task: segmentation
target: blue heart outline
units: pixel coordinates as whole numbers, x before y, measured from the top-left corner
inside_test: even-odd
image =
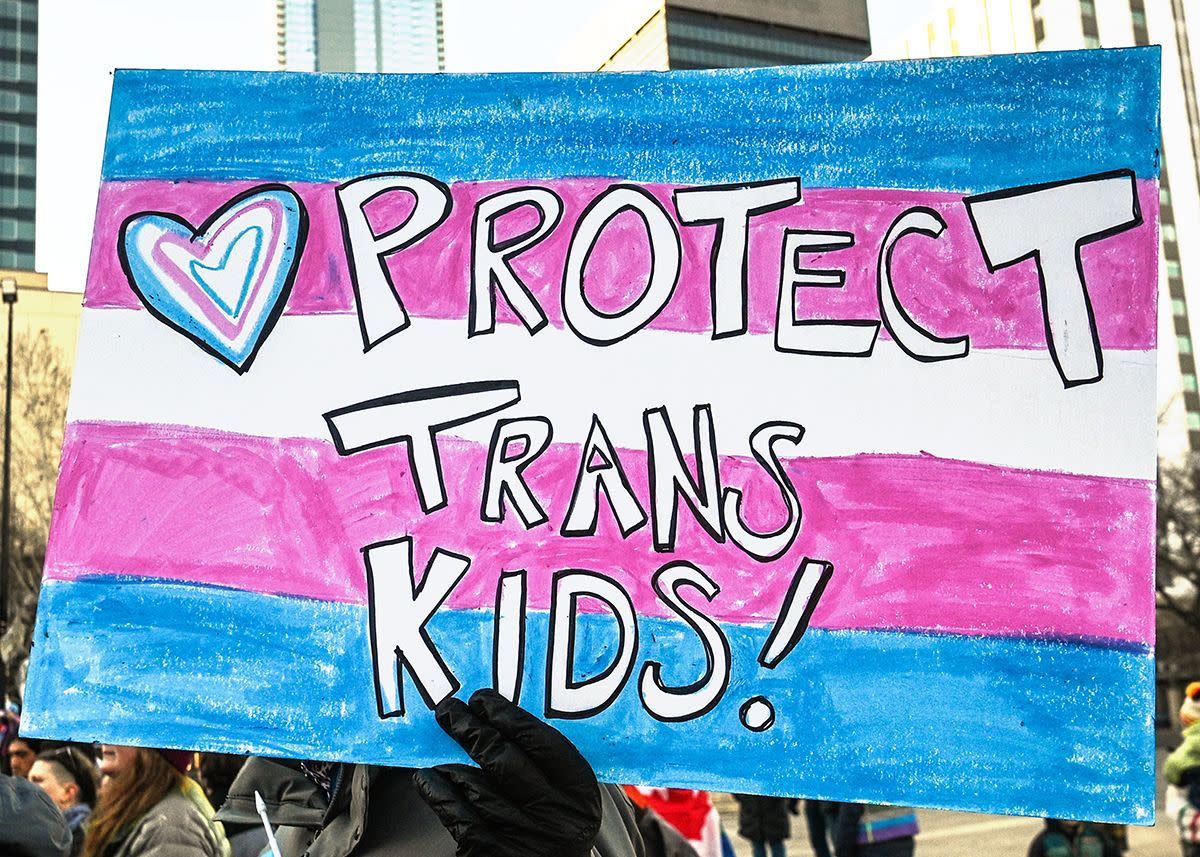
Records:
[[[190,260],[189,267],[193,278],[209,298],[231,318],[237,318],[245,304],[253,280],[252,275],[256,269],[263,242],[263,230],[257,226],[250,226],[238,234],[229,245],[224,256],[216,266],[208,266],[196,259]],[[235,306],[231,308],[208,283],[202,272],[215,272],[224,270],[227,266],[235,248],[245,236],[255,232],[253,253]]]
[[[235,196],[218,209],[198,227],[193,228],[187,220],[173,213],[143,210],[126,218],[119,231],[117,246],[119,261],[131,288],[153,316],[241,374],[248,371],[260,348],[281,316],[294,283],[308,232],[308,213],[301,198],[289,186],[273,183],[253,187]],[[227,213],[249,201],[265,197],[277,201],[283,213],[283,230],[280,264],[274,282],[270,283],[264,311],[254,323],[244,344],[238,349],[214,335],[189,313],[141,257],[136,241],[139,231],[151,225],[193,243],[207,241],[209,228]],[[201,280],[197,285],[221,308],[225,306]],[[242,290],[238,311],[245,299],[246,289]]]

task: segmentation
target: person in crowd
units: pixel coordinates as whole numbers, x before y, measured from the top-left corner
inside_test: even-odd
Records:
[[[833,843],[835,857],[911,857],[915,849],[915,834],[919,831],[915,812],[909,808],[838,802],[824,802],[825,812]]]
[[[1166,812],[1174,820],[1184,857],[1200,857],[1200,682],[1192,682],[1186,688],[1184,701],[1179,712],[1183,740],[1180,746],[1171,753],[1164,762],[1163,775],[1167,783]]]
[[[754,857],[787,857],[784,841],[790,837],[790,815],[796,811],[797,800],[789,798],[734,794],[739,806],[738,821],[738,832],[740,836],[750,841]]]
[[[65,820],[47,793],[25,779],[0,774],[0,854],[16,857],[68,857],[71,845],[71,837]]]
[[[1086,822],[1052,819],[1046,819],[1044,828],[1032,841],[1027,852],[1027,857],[1119,857],[1120,853],[1116,846],[1096,825]]]
[[[195,774],[209,801],[214,806],[221,806],[226,800],[231,786],[246,761],[246,757],[217,753],[202,753],[199,757]],[[224,822],[225,833],[230,844],[231,857],[259,857],[268,847],[268,840],[260,819],[251,822],[242,823]]]
[[[63,814],[72,836],[71,857],[81,854],[84,838],[84,824],[90,815],[97,798],[98,774],[94,760],[77,748],[64,746],[41,752],[32,765],[29,776],[30,781],[44,790]]]
[[[647,854],[657,857],[701,857],[695,847],[676,826],[665,819],[651,805],[651,797],[657,790],[628,785],[624,785],[623,788],[632,805],[635,820]],[[732,857],[732,845],[727,856],[725,850],[727,837],[721,839],[721,857]]]
[[[43,744],[40,740],[32,738],[25,738],[15,731],[8,744],[7,751],[7,757],[11,775],[26,779],[39,752],[44,749]]]
[[[11,774],[8,758],[8,748],[11,741],[16,734],[19,727],[19,716],[14,712],[0,708],[0,774]]]
[[[1179,712],[1183,741],[1165,760],[1163,774],[1168,783],[1178,786],[1188,786],[1191,779],[1200,779],[1200,719],[1200,682],[1192,682],[1187,686],[1184,701]]]
[[[100,769],[112,779],[103,790],[88,826],[83,857],[227,857],[228,845],[221,826],[213,820],[214,812],[200,786],[185,775],[192,757],[191,752],[108,745],[102,745]]]
[[[654,812],[656,816],[683,836],[699,857],[722,857],[722,846],[720,818],[707,791],[664,787],[643,787],[626,785],[623,789],[634,805],[644,807]]]
[[[804,801],[804,812],[810,845],[816,857],[832,857],[830,848],[824,801],[808,799]]]
[[[645,853],[632,807],[619,785],[599,784],[589,764],[565,736],[492,690],[479,690],[466,703],[453,697],[442,701],[435,710],[436,721],[479,766],[448,764],[420,770],[322,762],[293,762],[252,757],[236,779],[218,816],[222,821],[245,823],[258,818],[253,795],[262,794],[283,855],[378,857],[556,857],[634,857]]]

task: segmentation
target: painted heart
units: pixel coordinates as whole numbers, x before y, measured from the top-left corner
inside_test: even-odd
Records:
[[[143,211],[124,220],[117,245],[121,264],[131,287],[154,316],[242,374],[246,372],[283,310],[295,276],[307,234],[307,212],[300,198],[287,186],[275,184],[255,187],[233,198],[197,228],[175,214]]]

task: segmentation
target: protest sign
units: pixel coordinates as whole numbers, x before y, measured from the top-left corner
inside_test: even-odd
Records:
[[[28,729],[52,737],[402,765],[458,758],[428,710],[444,696],[491,685],[565,731],[609,781],[1148,822],[1153,814],[1155,360],[1158,184],[1158,53],[1152,49],[829,67],[663,74],[380,76],[123,71],[116,74],[76,371],[28,693]]]

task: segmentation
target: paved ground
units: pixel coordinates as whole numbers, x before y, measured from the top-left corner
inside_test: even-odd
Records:
[[[1042,821],[1038,819],[918,809],[921,832],[917,838],[916,857],[1024,857],[1029,843],[1042,827]],[[1157,822],[1153,827],[1129,827],[1130,847],[1127,857],[1180,857],[1181,852],[1172,823],[1162,814],[1162,785],[1160,777]],[[750,857],[750,844],[736,836],[736,803],[727,795],[715,795],[714,799],[726,828],[730,833],[739,857]],[[803,816],[793,818],[793,838],[787,842],[789,857],[812,857],[813,853],[808,844]],[[1158,760],[1160,769],[1165,753],[1160,751]]]

